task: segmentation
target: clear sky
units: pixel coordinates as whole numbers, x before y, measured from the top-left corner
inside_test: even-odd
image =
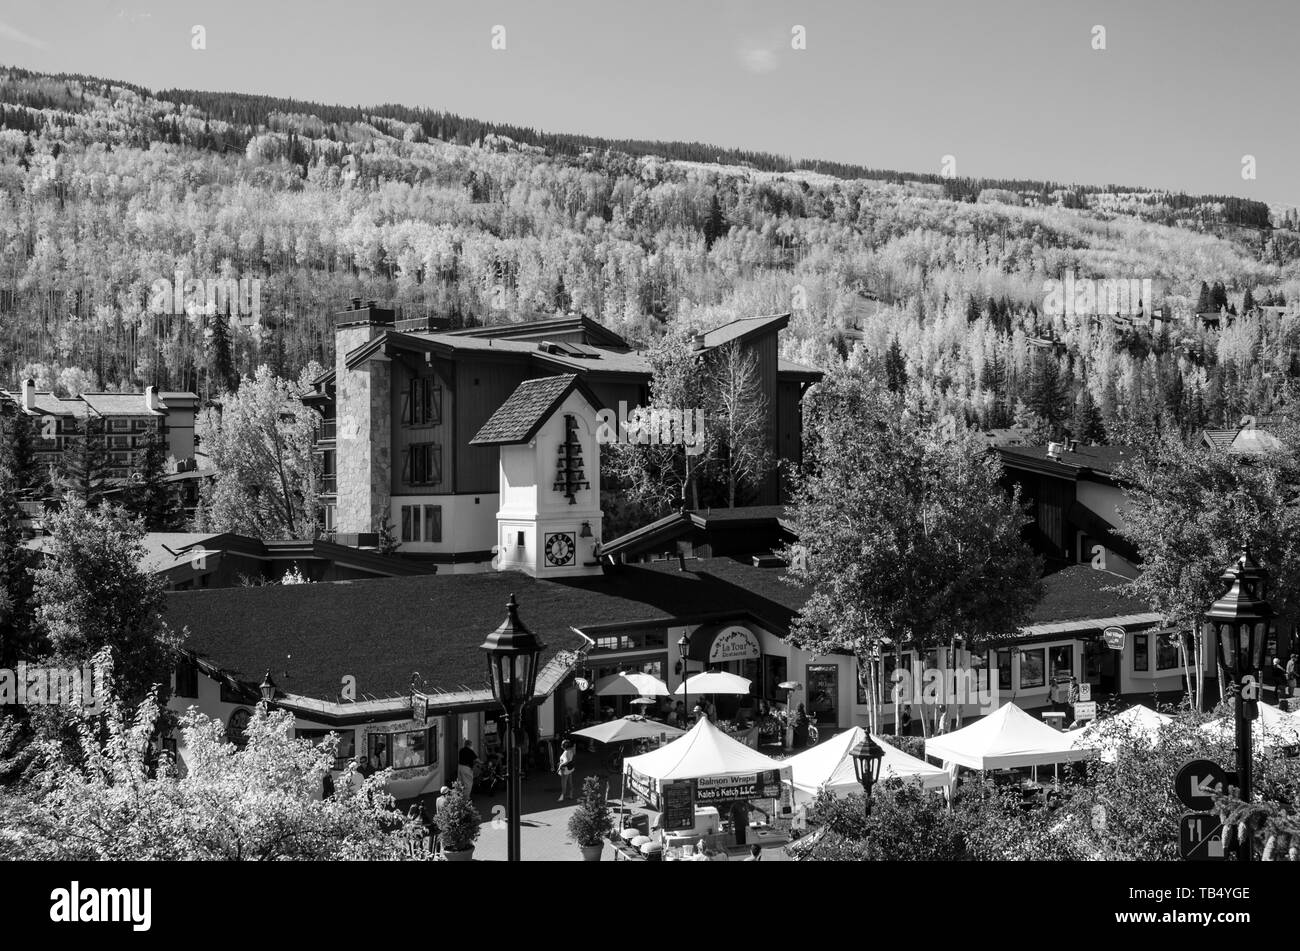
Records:
[[[1300,85],[1300,3],[1295,0],[826,0],[457,0],[203,0],[5,0],[0,7],[0,63],[41,70],[87,73],[148,86],[240,91],[358,105],[397,102],[556,131],[609,136],[690,140],[911,171],[938,171],[944,154],[956,157],[956,174],[1141,185],[1300,203],[1300,128],[1294,104]],[[205,26],[207,50],[191,49],[191,27]],[[1242,180],[1242,157],[1256,159],[1257,179]],[[806,50],[790,48],[795,25],[806,29]],[[492,50],[492,30],[504,26],[506,50]],[[1105,27],[1106,50],[1093,50],[1095,25]]]

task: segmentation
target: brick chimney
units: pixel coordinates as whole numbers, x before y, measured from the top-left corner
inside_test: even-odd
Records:
[[[376,523],[389,501],[391,489],[391,362],[367,361],[349,370],[346,365],[348,355],[394,327],[394,310],[379,307],[376,301],[370,300],[363,306],[360,298],[352,298],[351,307],[335,314],[335,392],[337,425],[337,531],[342,535],[360,535],[374,532]]]

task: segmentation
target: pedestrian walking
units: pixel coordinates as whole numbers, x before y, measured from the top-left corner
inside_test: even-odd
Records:
[[[1300,678],[1300,655],[1296,651],[1292,651],[1286,664],[1285,673],[1286,682],[1289,695],[1294,695],[1297,687],[1297,679]]]
[[[472,791],[475,778],[475,770],[478,760],[478,754],[474,751],[472,741],[466,739],[463,746],[458,755],[458,777],[464,788],[466,797],[472,796]]]
[[[569,798],[573,798],[573,775],[576,769],[575,763],[576,757],[576,747],[572,740],[567,739],[563,742],[562,750],[557,771],[561,779],[561,789],[558,801],[562,802]]]
[[[762,857],[762,850],[759,844],[754,844],[750,846],[750,856],[743,861],[761,861]]]

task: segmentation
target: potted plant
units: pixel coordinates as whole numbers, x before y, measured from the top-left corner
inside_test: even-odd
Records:
[[[452,785],[449,793],[444,797],[436,813],[436,820],[441,839],[443,856],[447,861],[472,861],[474,844],[480,833],[482,820],[470,797],[465,792],[462,783],[458,781]]]
[[[602,795],[598,777],[588,776],[583,783],[579,802],[568,823],[569,836],[579,845],[585,861],[599,861],[606,838],[613,829],[613,819],[611,811]]]

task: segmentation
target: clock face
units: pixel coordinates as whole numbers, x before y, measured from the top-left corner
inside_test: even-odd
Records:
[[[547,565],[556,566],[564,566],[573,564],[576,545],[573,533],[551,533],[546,536],[544,548]]]

